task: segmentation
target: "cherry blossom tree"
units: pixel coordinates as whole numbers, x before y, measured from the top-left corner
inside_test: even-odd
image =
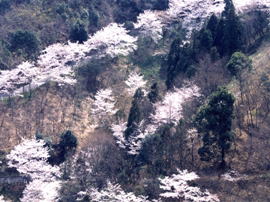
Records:
[[[180,171],[182,170],[177,170],[177,173],[172,175],[173,176],[166,176],[165,178],[161,178],[159,179],[160,183],[160,187],[164,192],[159,195],[163,198],[167,198],[182,199],[185,201],[189,201],[208,202],[218,202],[219,200],[217,196],[215,195],[209,194],[211,193],[207,190],[203,191],[199,188],[198,187],[190,186],[187,182],[199,179],[199,177],[196,173],[192,172],[188,172],[187,170]]]
[[[0,197],[0,202],[5,202],[4,198],[1,194]]]
[[[137,17],[137,23],[134,24],[134,28],[139,30],[140,34],[144,37],[149,37],[153,39],[156,44],[162,37],[163,30],[162,29],[163,26],[159,16],[157,12],[155,11],[146,10]]]
[[[80,192],[77,194],[81,196],[89,195],[91,199],[91,201],[96,202],[141,202],[148,202],[147,197],[143,196],[136,196],[134,193],[130,192],[125,192],[121,187],[119,184],[113,184],[110,182],[108,182],[107,187],[103,188],[105,189],[99,190],[94,188],[90,189],[86,192]]]
[[[49,155],[48,150],[45,146],[45,142],[42,140],[25,140],[15,147],[7,156],[8,166],[16,168],[20,173],[28,176],[31,178],[31,182],[27,186],[23,192],[23,196],[21,199],[22,202],[36,202],[41,201],[48,202],[55,201],[58,196],[58,191],[61,185],[61,181],[58,179],[60,176],[60,172],[59,168],[55,166],[51,166],[47,161]]]
[[[107,26],[93,35],[89,40],[85,42],[85,46],[90,47],[89,49],[92,50],[98,50],[98,57],[103,57],[106,55],[113,57],[120,55],[126,56],[130,53],[137,49],[137,44],[136,46],[137,38],[135,37],[131,37],[133,36],[129,35],[127,30],[122,25],[114,23],[112,23]]]
[[[143,76],[139,74],[136,72],[131,72],[128,77],[128,78],[125,82],[128,87],[128,89],[127,90],[130,96],[133,96],[138,88],[143,88],[141,89],[145,88],[146,84],[146,82],[143,77]]]
[[[94,117],[94,119],[97,124],[101,124],[103,125],[110,121],[112,115],[113,115],[116,113],[117,109],[115,109],[115,100],[112,94],[112,90],[110,89],[103,89],[101,90],[100,90],[96,93],[95,98],[92,109],[92,113]]]
[[[1,71],[0,78],[0,97],[14,95],[18,95],[22,94],[24,90],[28,90],[31,88],[36,88],[49,81],[54,81],[63,84],[69,84],[73,85],[76,83],[75,74],[75,66],[82,61],[92,59],[90,58],[116,57],[120,55],[125,56],[137,49],[137,38],[129,35],[127,30],[121,25],[114,23],[112,23],[101,30],[97,32],[84,43],[82,44],[68,42],[64,44],[59,43],[53,44],[44,49],[36,62],[24,62],[14,69]]]
[[[155,104],[155,108],[156,108],[155,112],[152,116],[152,120],[156,125],[160,125],[166,123],[172,123],[177,124],[178,121],[183,117],[182,113],[183,109],[183,104],[189,99],[200,96],[198,87],[194,85],[190,85],[192,86],[186,86],[182,88],[178,89],[176,89],[173,91],[166,94],[163,100]]]
[[[111,130],[112,128],[113,135],[116,139],[116,143],[120,146],[118,147],[125,149],[126,147],[126,141],[124,135],[125,130],[126,132],[127,126],[127,122],[121,122],[117,124],[112,124]]]

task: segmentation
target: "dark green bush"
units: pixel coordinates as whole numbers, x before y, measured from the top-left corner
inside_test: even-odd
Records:
[[[88,35],[84,25],[82,23],[78,22],[71,28],[70,35],[69,37],[72,42],[77,42],[82,43],[88,39]]]
[[[10,34],[10,50],[12,51],[16,51],[20,49],[24,51],[25,51],[28,56],[35,54],[39,49],[39,41],[35,34],[31,32],[23,30],[19,30]]]
[[[1,0],[0,3],[0,14],[2,15],[7,11],[9,10],[11,6],[10,5],[10,1],[8,0]]]

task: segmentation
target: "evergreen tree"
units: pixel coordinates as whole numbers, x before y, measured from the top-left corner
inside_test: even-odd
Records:
[[[191,45],[187,44],[183,45],[181,40],[179,39],[175,39],[177,40],[174,40],[171,46],[170,51],[168,57],[168,63],[167,61],[168,66],[167,71],[167,77],[166,84],[168,89],[172,88],[173,86],[174,81],[175,77],[181,73],[186,73],[186,72],[190,66],[194,63],[194,53]]]
[[[225,25],[225,21],[222,17],[219,21],[216,31],[216,33],[214,39],[214,46],[217,47],[218,51],[221,56],[224,55],[224,48],[225,50],[224,45],[225,47],[224,40],[224,35]]]
[[[231,57],[226,67],[227,67],[230,72],[233,76],[237,76],[238,77],[242,70],[245,69],[251,69],[252,67],[252,61],[244,54],[240,52],[235,52]]]
[[[154,83],[151,87],[151,91],[149,92],[148,97],[151,103],[155,103],[160,100],[159,93],[159,88],[157,83]]]
[[[35,34],[31,32],[23,30],[18,30],[10,35],[10,50],[12,51],[23,50],[28,56],[28,57],[32,55],[38,51],[39,49],[39,41]]]
[[[68,130],[62,134],[61,135],[59,144],[52,145],[52,149],[50,152],[50,157],[48,158],[48,162],[53,165],[59,165],[59,164],[64,162],[68,156],[69,155],[74,153],[77,147],[78,141],[77,143],[77,139],[72,132]]]
[[[213,14],[210,18],[207,24],[206,29],[211,31],[212,35],[213,36],[217,35],[216,34],[219,22],[219,20],[215,14]]]
[[[202,106],[196,115],[195,120],[197,126],[198,132],[203,133],[203,145],[198,152],[201,157],[201,160],[206,161],[215,161],[219,162],[221,167],[224,168],[226,164],[225,161],[225,156],[226,152],[230,149],[231,143],[233,139],[233,134],[231,130],[233,115],[234,98],[232,94],[228,92],[227,88],[220,88],[210,96],[209,101],[206,105]]]
[[[139,124],[142,118],[142,113],[140,105],[141,105],[143,98],[144,94],[141,88],[137,89],[133,98],[132,105],[129,115],[127,124],[127,128],[125,132],[125,138],[128,139],[132,134],[133,136],[135,131],[136,133]]]
[[[223,14],[225,18],[225,22],[224,33],[225,53],[228,53],[229,55],[236,51],[241,50],[241,49],[243,45],[243,41],[242,26],[240,20],[235,11],[235,8],[233,3],[232,0],[225,0],[225,10],[223,13]]]
[[[213,44],[213,40],[212,33],[210,30],[206,29],[205,29],[201,32],[200,43],[201,47],[209,51],[210,51],[211,48]]]
[[[69,37],[72,42],[77,42],[82,43],[88,39],[88,35],[84,25],[82,23],[78,22],[72,27],[72,28],[70,32],[70,36]]]

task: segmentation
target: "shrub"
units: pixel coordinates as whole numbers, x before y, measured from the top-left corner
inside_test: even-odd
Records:
[[[39,49],[39,41],[35,34],[34,34],[31,32],[23,30],[19,30],[10,34],[10,50],[12,51],[16,51],[20,49],[26,52],[27,55],[29,56],[34,53],[36,53]]]
[[[72,42],[77,42],[82,43],[88,39],[88,35],[84,25],[82,23],[78,22],[71,28],[70,35],[69,37]]]
[[[235,52],[231,57],[230,61],[228,62],[227,67],[230,72],[233,76],[237,76],[243,69],[251,69],[252,67],[252,61],[244,54],[240,52]]]

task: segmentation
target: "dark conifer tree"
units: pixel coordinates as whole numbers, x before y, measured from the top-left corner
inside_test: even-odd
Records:
[[[232,94],[228,92],[227,88],[220,88],[210,96],[208,103],[201,108],[196,115],[195,121],[199,132],[204,134],[203,139],[203,145],[198,152],[201,157],[201,160],[206,161],[213,161],[218,162],[221,167],[224,168],[226,164],[225,159],[226,152],[230,149],[231,143],[233,139],[233,134],[231,130],[232,124],[234,104],[234,98]]]
[[[151,91],[149,92],[148,97],[151,103],[155,103],[160,100],[159,93],[159,88],[157,83],[154,83],[151,87]]]
[[[141,109],[141,105],[143,98],[144,94],[141,88],[139,88],[135,93],[134,97],[133,98],[132,104],[129,115],[127,124],[127,128],[125,132],[125,135],[126,139],[127,139],[136,132],[139,124],[142,118],[143,111],[142,113]]]
[[[235,11],[235,8],[233,4],[232,0],[225,0],[226,6],[225,5],[225,10],[223,14],[225,18],[224,37],[225,53],[229,54],[230,55],[236,51],[238,51],[242,49],[243,43],[243,39],[242,26],[240,20]]]
[[[88,35],[84,25],[82,23],[78,22],[72,27],[72,28],[70,32],[70,36],[69,37],[72,42],[77,42],[82,43],[88,39]]]

